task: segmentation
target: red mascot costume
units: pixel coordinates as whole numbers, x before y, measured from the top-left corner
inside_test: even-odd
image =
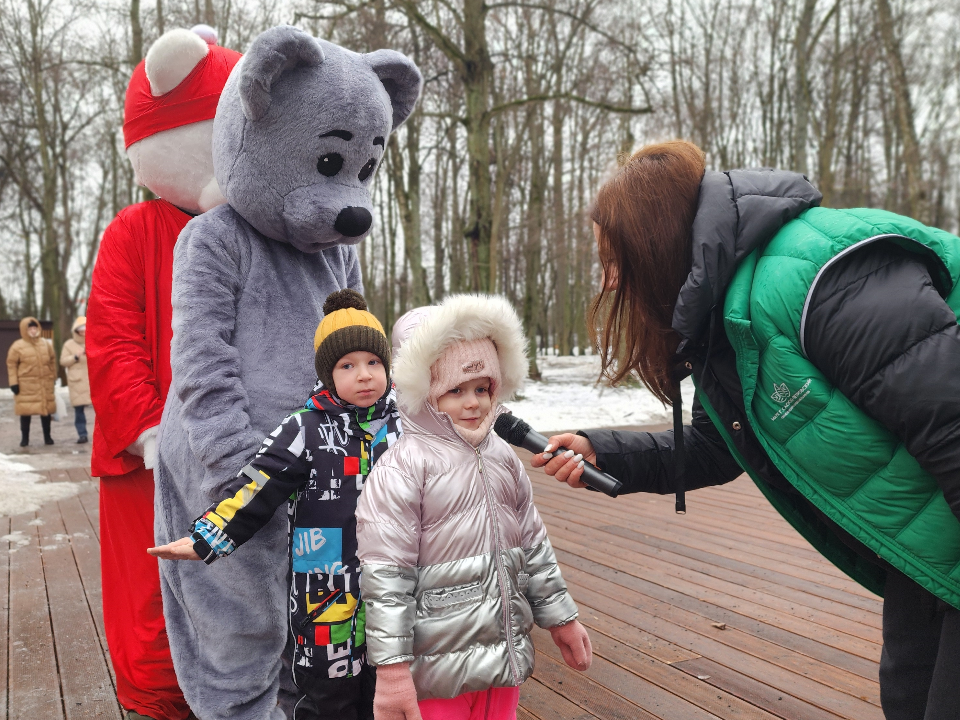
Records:
[[[154,466],[156,459],[156,436],[170,382],[171,292],[174,244],[190,218],[224,202],[212,174],[212,124],[220,92],[240,54],[216,45],[215,33],[204,25],[193,30],[174,29],[160,37],[134,71],[125,99],[124,141],[138,182],[162,198],[126,207],[108,226],[101,241],[88,304],[87,348],[92,401],[96,412],[90,473],[100,477],[100,528],[104,623],[117,683],[118,698],[130,719],[181,720],[191,715],[175,676],[164,623],[157,561],[145,552],[154,544]]]

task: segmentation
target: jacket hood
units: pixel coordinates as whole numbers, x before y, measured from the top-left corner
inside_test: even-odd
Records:
[[[436,306],[411,310],[398,320],[393,331],[394,363],[393,374],[397,389],[399,406],[409,415],[418,415],[428,404],[431,380],[431,368],[449,346],[456,342],[490,338],[496,346],[501,375],[501,384],[496,393],[496,400],[500,403],[511,398],[522,386],[527,376],[526,338],[519,317],[504,297],[474,294],[451,295]]]
[[[86,316],[78,316],[73,323],[71,330],[73,340],[79,344],[85,345],[85,335],[81,336],[77,331],[78,328],[86,325]]]
[[[699,341],[711,312],[722,300],[739,263],[754,250],[770,240],[781,227],[808,209],[819,205],[823,195],[800,173],[765,168],[733,170],[724,172],[707,171],[701,181],[697,211],[692,230],[692,269],[679,294],[672,319],[672,328],[682,337],[678,352],[682,352]]]
[[[35,338],[30,337],[27,331],[28,326],[31,321],[34,322],[41,327],[41,334],[42,332],[42,327],[39,320],[37,318],[30,316],[22,318],[19,325],[21,338],[29,342],[41,339],[42,335]]]

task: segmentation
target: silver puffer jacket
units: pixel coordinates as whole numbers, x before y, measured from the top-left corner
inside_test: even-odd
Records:
[[[428,372],[448,343],[452,327],[455,340],[492,336],[500,354],[503,382],[495,397],[509,397],[526,375],[523,334],[511,308],[497,297],[453,296],[431,312],[400,319],[394,332],[394,347],[416,331],[428,349],[404,344],[395,362],[394,379],[400,393],[402,436],[380,459],[366,481],[357,510],[358,554],[362,565],[361,592],[366,604],[367,656],[374,666],[409,661],[420,699],[453,697],[466,692],[518,685],[534,671],[534,649],[529,634],[534,622],[547,629],[576,619],[577,609],[562,578],[545,528],[533,502],[531,483],[514,451],[491,431],[475,448],[458,435],[448,415],[435,411],[421,396],[402,392],[410,373]],[[487,319],[474,328],[470,323],[478,313]]]

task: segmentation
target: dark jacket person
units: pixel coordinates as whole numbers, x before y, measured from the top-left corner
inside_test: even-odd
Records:
[[[588,430],[554,439],[625,482],[623,491],[669,493],[725,483],[746,471],[777,510],[832,563],[884,599],[881,704],[888,720],[954,719],[960,697],[960,491],[960,238],[901,216],[873,209],[837,210],[819,208],[820,193],[800,174],[770,170],[704,171],[703,153],[690,143],[674,142],[643,148],[599,191],[593,214],[605,285],[591,312],[606,375],[616,382],[634,372],[663,402],[679,401],[679,380],[691,373],[698,389],[691,426],[683,427],[680,449],[674,431],[652,433]],[[559,457],[546,464],[547,472],[579,486],[576,464]]]

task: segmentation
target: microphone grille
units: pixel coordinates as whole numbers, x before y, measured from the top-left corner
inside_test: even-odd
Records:
[[[507,442],[516,446],[520,446],[527,434],[531,429],[529,425],[519,418],[507,413],[498,417],[494,425],[494,429],[495,433]]]

